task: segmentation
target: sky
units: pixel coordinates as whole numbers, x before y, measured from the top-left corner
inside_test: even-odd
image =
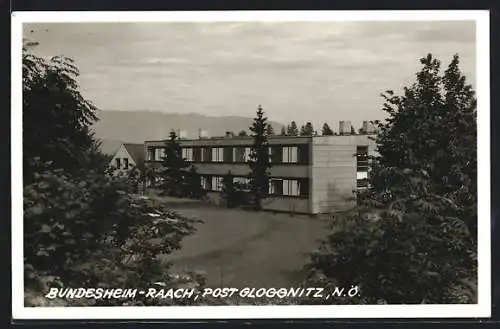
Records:
[[[329,22],[241,22],[91,23],[32,23],[23,25],[23,38],[41,43],[31,51],[40,56],[64,55],[74,59],[80,71],[79,83],[84,96],[102,110],[127,110],[178,113],[198,113],[211,116],[254,116],[257,106],[261,104],[269,119],[286,124],[293,120],[300,124],[310,121],[318,128],[324,122],[337,129],[339,120],[347,120],[359,127],[362,121],[384,118],[380,93],[386,90],[401,92],[403,87],[413,81],[420,66],[419,59],[430,52],[442,61],[443,70],[449,63],[454,53],[458,53],[461,59],[460,67],[470,83],[475,86],[475,23],[471,21],[346,22],[333,21]]]

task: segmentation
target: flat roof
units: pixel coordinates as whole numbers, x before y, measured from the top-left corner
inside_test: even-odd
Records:
[[[339,137],[337,138],[345,137],[368,136],[375,136],[377,133],[370,133],[368,134],[353,134],[331,135],[304,136],[286,136],[278,135],[268,136],[269,140],[294,139],[306,139],[304,140],[315,138],[332,138]],[[233,136],[229,137],[223,136],[215,136],[213,137],[189,138],[190,139],[185,138],[177,139],[183,142],[208,141],[233,140],[250,140],[254,137],[248,136]],[[147,140],[143,143],[154,143],[165,142],[169,139],[163,139],[161,140]]]

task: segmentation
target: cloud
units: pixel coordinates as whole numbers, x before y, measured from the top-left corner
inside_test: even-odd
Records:
[[[138,110],[143,109],[185,113],[196,112],[212,115],[238,115],[253,116],[256,104],[263,103],[270,119],[285,122],[292,120],[300,122],[313,120],[315,125],[346,119],[354,122],[376,118],[381,115],[380,92],[387,89],[398,90],[413,79],[419,67],[418,59],[431,51],[446,64],[455,52],[462,56],[462,69],[473,82],[475,78],[475,28],[473,22],[433,22],[308,22],[183,23],[111,23],[101,24],[79,23],[33,24],[25,26],[24,33],[41,44],[34,50],[41,55],[64,54],[74,58],[82,73],[80,83],[86,95],[102,109]]]

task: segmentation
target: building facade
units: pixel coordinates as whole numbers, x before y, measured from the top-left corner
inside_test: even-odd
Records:
[[[352,204],[353,193],[356,189],[365,188],[368,168],[367,155],[375,153],[375,145],[368,135],[354,135],[314,136],[271,136],[268,140],[271,163],[271,178],[269,186],[269,195],[262,203],[264,209],[268,210],[312,214],[327,213],[344,209]],[[190,164],[194,165],[201,176],[202,186],[215,201],[219,201],[223,178],[230,170],[236,182],[247,182],[250,169],[247,163],[253,138],[244,136],[228,136],[224,137],[190,139],[179,139],[182,148],[183,156]],[[144,145],[145,165],[153,172],[161,168],[161,159],[164,154],[165,141],[146,141]]]

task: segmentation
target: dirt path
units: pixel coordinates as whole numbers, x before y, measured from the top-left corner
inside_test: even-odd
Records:
[[[192,269],[205,271],[209,285],[218,286],[231,286],[241,288],[247,286],[255,287],[259,286],[266,287],[291,286],[295,280],[300,279],[302,267],[308,260],[306,253],[313,251],[317,245],[317,240],[325,236],[326,231],[324,222],[305,216],[298,216],[292,217],[286,214],[256,213],[237,210],[203,207],[185,207],[175,209],[186,216],[197,216],[205,222],[198,226],[198,232],[194,235],[187,238],[182,242],[183,248],[179,251],[165,258],[174,263],[174,269]]]

